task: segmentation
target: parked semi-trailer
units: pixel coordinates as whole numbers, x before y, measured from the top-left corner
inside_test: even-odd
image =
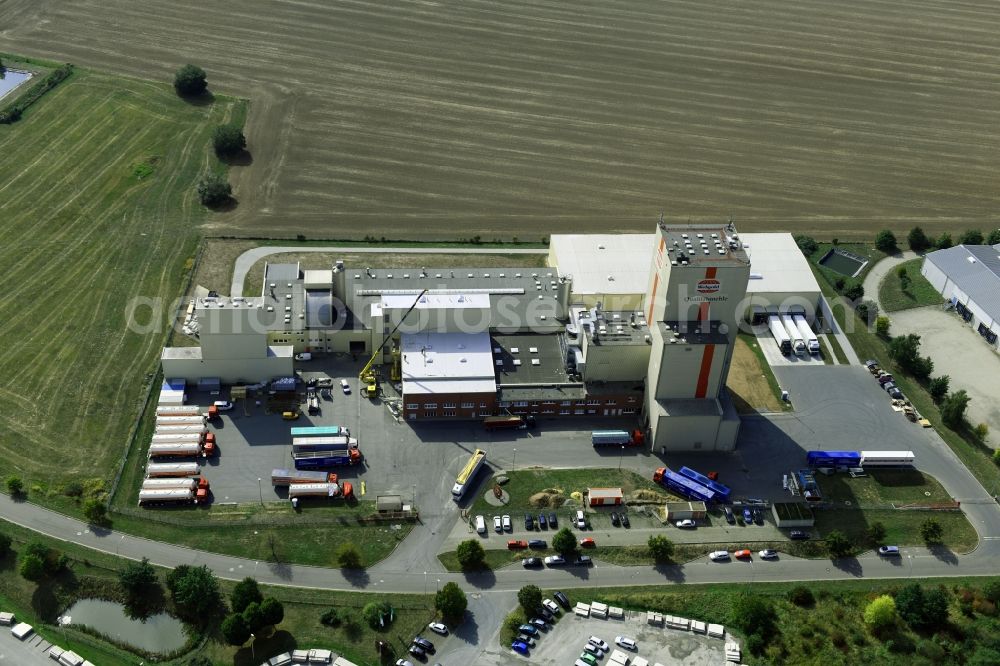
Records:
[[[915,461],[915,454],[911,451],[861,451],[861,467],[883,467],[906,466],[912,466]]]
[[[792,352],[798,356],[804,356],[807,352],[806,344],[798,328],[790,314],[780,314],[780,320],[787,332],[791,343]]]
[[[719,483],[696,471],[685,466],[679,469],[678,473],[714,491],[717,495],[717,499],[722,502],[729,502],[731,494],[731,489],[723,484]]]
[[[153,489],[140,489],[139,494],[139,506],[145,506],[175,504],[180,503],[185,504],[189,503],[198,504],[208,500],[208,490],[200,488],[194,490],[183,488],[155,488]]]
[[[330,467],[350,465],[356,464],[360,461],[361,457],[360,451],[356,449],[342,452],[316,451],[293,453],[293,460],[296,469],[320,469]]]
[[[293,484],[289,486],[288,495],[289,499],[293,499],[299,497],[341,497],[348,498],[353,496],[353,488],[350,482],[336,483],[331,481],[326,483],[315,483]]]
[[[167,415],[165,416],[157,415],[156,422],[159,425],[195,425],[204,424],[206,420],[206,415]]]
[[[159,405],[156,410],[157,417],[164,416],[197,416],[201,414],[200,408],[196,405]]]
[[[292,484],[337,482],[338,478],[336,473],[332,473],[320,471],[311,471],[280,469],[272,469],[271,478],[272,485],[277,487],[288,486]]]
[[[452,489],[452,493],[454,501],[459,501],[471,486],[476,474],[483,465],[486,459],[486,452],[480,449],[476,449],[460,472]]]
[[[293,451],[322,450],[335,450],[358,449],[358,443],[356,439],[343,436],[334,437],[297,437],[292,440]]]
[[[209,489],[209,483],[207,479],[203,477],[170,477],[166,478],[147,478],[142,481],[141,489],[172,488],[180,488],[195,489],[200,488]]]
[[[199,474],[200,470],[198,463],[192,462],[185,462],[181,463],[148,463],[146,469],[146,476],[150,478],[167,477],[176,477],[195,476]]]
[[[490,430],[515,429],[525,429],[530,426],[534,426],[534,417],[530,416],[508,415],[502,416],[491,416],[484,418],[483,423],[485,429]]]
[[[718,497],[715,491],[669,469],[664,467],[656,470],[653,476],[653,481],[661,485],[675,493],[689,499],[708,503],[716,501]]]
[[[802,338],[803,339],[810,354],[819,354],[821,350],[817,336],[809,325],[804,316],[796,314],[792,318],[794,323],[798,329]]]
[[[154,443],[150,445],[148,455],[151,457],[181,457],[198,456],[207,458],[215,454],[215,447],[214,442],[207,442],[203,444],[198,442],[181,442],[179,443]]]
[[[630,432],[623,430],[606,430],[592,431],[592,445],[596,447],[619,445],[631,446],[636,445],[641,445],[644,439],[643,432],[637,429]]]
[[[807,451],[807,465],[814,467],[835,467],[840,466],[859,467],[861,463],[861,453],[858,451]]]
[[[194,433],[178,433],[174,434],[153,434],[151,441],[153,443],[182,443],[190,442],[201,443],[204,438],[204,434]]]
[[[350,436],[348,428],[343,426],[305,426],[303,427],[294,427],[290,428],[290,434],[292,438],[307,437]]]
[[[164,424],[157,424],[154,434],[158,435],[163,434],[192,433],[207,433],[209,429],[204,425],[180,425],[172,424],[168,425]]]
[[[768,318],[768,327],[780,350],[783,355],[790,355],[792,352],[791,340],[786,329],[782,324],[780,318],[776,315],[771,314]]]

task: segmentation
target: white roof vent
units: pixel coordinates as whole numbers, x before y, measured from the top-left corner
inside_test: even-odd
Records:
[[[410,275],[407,273],[408,274],[404,274],[403,277],[405,279],[409,279]]]
[[[470,279],[474,277],[474,274],[472,273],[470,273],[466,276]]]
[[[461,358],[460,359],[460,363],[466,363],[467,361],[468,360],[464,357],[463,357]]]
[[[521,278],[522,276],[522,274],[520,273],[516,273],[515,276],[517,278]]]
[[[514,358],[513,363],[516,366],[520,366],[521,364],[521,360],[519,359],[515,359]]]
[[[969,256],[971,257],[967,257],[967,261],[971,264],[977,263],[976,259],[977,258]]]
[[[511,347],[510,351],[512,354],[516,354],[519,353],[519,348],[517,347]]]
[[[538,353],[538,348],[536,347],[529,347],[529,353],[536,354]]]
[[[533,366],[537,366],[540,365],[540,360],[538,359],[531,359],[531,363]]]
[[[502,359],[499,359],[495,361],[495,365],[499,367],[502,367],[504,362],[503,361]]]
[[[387,274],[386,278],[388,279],[392,279],[393,277],[393,275],[391,274]]]

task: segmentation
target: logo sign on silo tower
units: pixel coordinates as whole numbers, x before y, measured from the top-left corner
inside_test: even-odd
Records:
[[[703,279],[697,283],[696,288],[699,294],[714,294],[719,292],[721,288],[721,285],[719,281],[715,279]]]

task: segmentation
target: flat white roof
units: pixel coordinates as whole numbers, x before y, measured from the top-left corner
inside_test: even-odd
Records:
[[[482,309],[486,310],[490,308],[490,294],[481,293],[465,294],[460,293],[452,294],[432,294],[428,293],[420,297],[415,309]],[[381,296],[381,304],[384,309],[390,310],[394,309],[407,310],[414,304],[415,295],[407,294],[388,294]]]
[[[401,335],[401,371],[405,394],[495,392],[496,386],[491,341],[488,333],[441,333],[422,332]]]
[[[655,243],[655,234],[559,234],[550,236],[550,256],[554,258],[560,275],[571,276],[573,281],[573,292],[579,294],[643,294],[648,290]]]
[[[820,288],[809,266],[808,260],[804,256],[790,233],[739,233],[751,263],[750,271],[751,275],[747,289],[747,293],[792,293],[819,294]]]
[[[327,288],[332,286],[333,280],[333,271],[321,269],[310,269],[304,271],[304,285],[306,289],[315,288]]]

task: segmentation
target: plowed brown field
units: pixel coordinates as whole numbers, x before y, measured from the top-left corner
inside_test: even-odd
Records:
[[[341,0],[175,0],[0,1],[0,48],[165,80],[188,60],[207,68],[213,88],[253,99],[248,132],[254,163],[235,175],[240,205],[234,212],[212,217],[215,232],[258,234],[265,230],[310,236],[460,237],[502,234],[528,239],[561,230],[648,230],[661,209],[672,219],[719,220],[732,213],[743,229],[777,228],[821,231],[826,237],[866,234],[885,223],[902,230],[917,222],[929,230],[995,226],[996,176],[1000,168],[1000,5],[990,0],[804,0],[792,3],[775,0],[387,0],[376,2]]]

